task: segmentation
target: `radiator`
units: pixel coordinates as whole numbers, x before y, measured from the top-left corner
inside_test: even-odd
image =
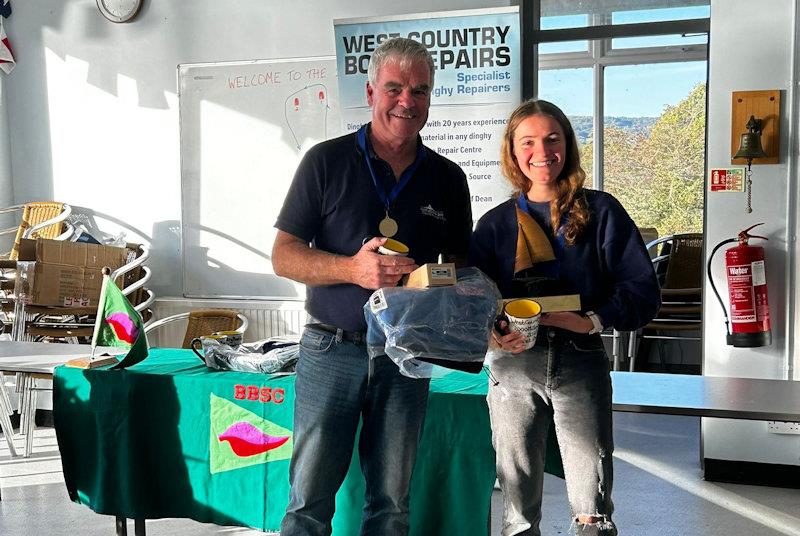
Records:
[[[250,323],[244,337],[245,342],[261,340],[275,336],[299,336],[303,327],[308,321],[308,316],[304,309],[304,301],[268,301],[216,299],[158,298],[155,302],[155,318],[160,319],[175,314],[201,309],[232,309],[245,315]],[[185,320],[167,324],[147,334],[150,346],[171,347],[179,347],[183,340],[186,328]]]

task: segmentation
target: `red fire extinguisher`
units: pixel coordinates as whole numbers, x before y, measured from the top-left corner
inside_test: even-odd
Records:
[[[722,307],[725,318],[726,330],[726,343],[735,347],[759,347],[771,344],[771,328],[768,303],[768,294],[765,273],[765,256],[763,247],[749,245],[749,239],[754,238],[769,240],[765,237],[748,234],[753,228],[764,223],[758,223],[738,233],[738,237],[726,239],[715,246],[709,258],[707,269],[708,278],[714,292]],[[725,253],[725,263],[730,309],[730,318],[722,299],[715,286],[711,272],[711,265],[714,255],[719,248],[731,242],[739,242],[736,246],[727,249]]]

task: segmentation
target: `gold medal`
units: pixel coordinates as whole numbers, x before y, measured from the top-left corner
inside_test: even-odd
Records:
[[[398,229],[398,225],[396,221],[388,216],[388,212],[386,217],[380,221],[379,226],[379,231],[384,237],[391,238],[397,233]]]

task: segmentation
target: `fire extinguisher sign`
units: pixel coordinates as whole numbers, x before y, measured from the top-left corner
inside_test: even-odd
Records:
[[[744,186],[745,168],[712,168],[710,171],[710,179],[709,183],[711,192],[744,192]]]
[[[762,294],[766,295],[766,282],[764,261],[756,261],[748,264],[736,265],[728,265],[728,281],[731,316],[731,323],[749,323],[757,321],[757,308],[762,308]],[[757,289],[754,287],[762,287]]]

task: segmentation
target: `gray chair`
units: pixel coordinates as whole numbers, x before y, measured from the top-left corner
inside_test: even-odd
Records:
[[[666,236],[653,241],[647,244],[661,289],[662,305],[656,317],[640,330],[630,333],[628,348],[629,370],[634,372],[639,339],[682,340],[701,340],[702,320],[703,246],[703,235],[699,233],[686,233]]]
[[[619,331],[613,328],[607,328],[600,336],[612,339],[612,350],[613,370],[616,371],[620,370],[622,358],[626,351],[630,352],[630,345],[631,331]],[[638,230],[645,244],[658,244],[658,230],[654,227],[638,227]],[[653,247],[648,249],[651,259],[657,256],[659,247]],[[622,347],[627,345],[627,349]]]

